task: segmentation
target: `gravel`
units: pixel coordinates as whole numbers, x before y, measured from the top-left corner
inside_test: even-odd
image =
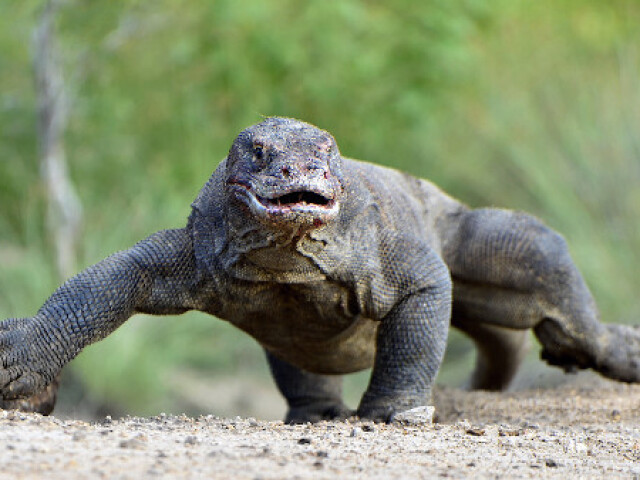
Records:
[[[640,387],[599,381],[595,386],[565,386],[508,393],[466,392],[455,389],[439,389],[436,395],[436,423],[427,423],[420,415],[415,423],[406,418],[402,424],[385,425],[359,421],[323,422],[317,424],[291,425],[252,418],[222,418],[210,415],[198,417],[163,415],[147,418],[130,417],[115,419],[108,417],[96,422],[60,419],[11,411],[0,411],[0,478],[84,479],[89,478],[129,479],[156,478],[388,478],[476,477],[481,478],[576,478],[581,477],[638,478],[640,474]]]

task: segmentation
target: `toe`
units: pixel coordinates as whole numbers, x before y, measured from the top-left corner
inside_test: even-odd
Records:
[[[17,379],[20,375],[21,371],[17,366],[11,366],[7,368],[0,368],[0,390],[4,393],[10,383]]]
[[[30,372],[21,376],[4,387],[3,392],[5,399],[14,399],[26,397],[32,395],[37,391],[44,387],[44,382],[42,378],[38,373]]]

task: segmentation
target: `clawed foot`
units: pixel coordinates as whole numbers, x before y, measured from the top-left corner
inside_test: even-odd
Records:
[[[355,412],[342,403],[338,404],[327,402],[320,401],[309,404],[290,408],[285,419],[285,423],[298,424],[310,422],[314,423],[325,420],[343,420],[353,416]]]
[[[356,416],[363,420],[370,420],[379,423],[401,423],[422,424],[431,423],[433,418],[433,407],[419,407],[409,410],[397,410],[393,407],[389,405],[382,405],[359,408],[357,412],[350,409],[344,405],[338,405],[323,403],[318,403],[301,407],[291,408],[288,413],[285,422],[290,424],[313,423],[325,420],[344,420],[348,418]]]
[[[40,400],[40,394],[53,379],[56,374],[51,374],[52,367],[47,359],[37,351],[37,325],[32,319],[9,319],[0,322],[0,405],[9,408],[20,408],[24,405],[26,410],[39,411],[40,403],[42,403],[42,409],[47,410],[46,403],[55,400],[55,389],[50,393],[45,392]],[[32,398],[33,409],[28,408],[29,401],[25,403],[17,400],[22,399]]]
[[[378,423],[392,423],[397,413],[396,409],[389,405],[379,405],[375,406],[373,405],[371,406],[360,407],[357,412],[358,417],[362,419],[371,420]]]
[[[408,420],[411,422],[413,413],[418,414],[418,409],[429,408],[425,406],[426,400],[430,398],[430,394],[418,395],[406,395],[402,394],[394,395],[384,395],[380,396],[367,393],[366,392],[357,411],[357,416],[362,419],[371,420],[378,423],[403,423]],[[425,413],[421,409],[420,414]],[[410,414],[407,416],[403,415]]]
[[[59,383],[57,378],[45,388],[36,394],[28,397],[12,400],[0,399],[0,408],[7,410],[11,410],[15,409],[25,412],[39,413],[43,415],[48,415],[54,410],[57,394],[58,387]]]
[[[599,372],[607,377],[620,381],[632,383],[636,383],[640,382],[640,326],[634,326],[611,324],[606,326],[609,335],[608,344],[602,359],[599,360],[596,368]]]

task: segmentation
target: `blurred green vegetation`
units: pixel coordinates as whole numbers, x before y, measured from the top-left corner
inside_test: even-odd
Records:
[[[74,99],[65,140],[71,175],[84,205],[85,218],[80,265],[87,266],[157,230],[184,225],[193,198],[227,150],[237,131],[269,114],[299,117],[333,132],[345,155],[396,167],[429,179],[472,206],[490,205],[531,211],[564,235],[599,304],[604,321],[637,323],[640,312],[639,292],[640,206],[640,2],[630,0],[536,0],[323,1],[259,0],[202,2],[172,1],[73,1],[61,3],[57,27],[68,87]],[[45,201],[37,155],[31,38],[43,2],[31,0],[6,0],[0,4],[0,318],[32,315],[59,283],[45,226]],[[219,321],[194,313],[175,318],[136,317],[106,340],[89,348],[66,370],[91,396],[120,406],[125,412],[145,414],[182,408],[172,395],[171,376],[184,369],[205,376],[236,374],[251,378],[264,376],[266,367],[255,342]],[[440,379],[455,384],[468,374],[473,353],[457,336]]]

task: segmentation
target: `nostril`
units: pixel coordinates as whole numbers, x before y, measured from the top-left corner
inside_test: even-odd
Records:
[[[290,172],[289,168],[283,166],[281,170],[284,177],[288,177],[290,176]]]
[[[310,173],[314,175],[324,175],[325,178],[328,178],[328,169],[323,165],[321,165],[315,162],[309,162],[306,166],[305,170]]]

